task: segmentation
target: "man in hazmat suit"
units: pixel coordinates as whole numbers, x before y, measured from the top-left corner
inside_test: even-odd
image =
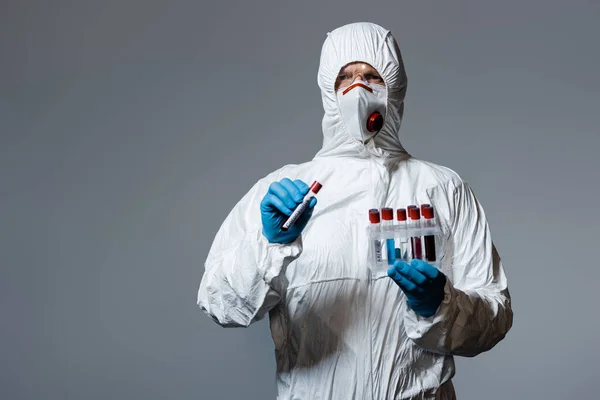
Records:
[[[220,228],[210,249],[198,294],[198,306],[218,324],[225,327],[246,327],[268,314],[275,347],[278,399],[357,399],[456,399],[451,379],[455,373],[454,355],[470,357],[492,349],[512,327],[512,309],[503,265],[491,239],[485,213],[470,187],[451,169],[414,158],[403,148],[399,138],[407,80],[398,44],[388,30],[371,23],[351,23],[329,33],[323,45],[318,74],[324,108],[322,148],[309,163],[287,165],[259,180],[231,211]],[[443,254],[438,269],[422,260],[397,261],[389,270],[373,274],[369,268],[368,209],[426,203],[432,205],[442,230],[440,247]],[[307,184],[317,180],[324,186],[299,219],[287,230],[280,227],[309,191]],[[382,119],[368,121],[374,109],[381,111]]]

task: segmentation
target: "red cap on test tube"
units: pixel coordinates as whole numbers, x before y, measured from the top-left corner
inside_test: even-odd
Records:
[[[314,181],[310,187],[310,189],[313,193],[317,194],[318,193],[322,186],[318,181]]]
[[[377,209],[370,209],[369,212],[369,219],[372,224],[375,224],[380,223],[380,217],[379,210]]]
[[[415,206],[414,208],[410,208],[409,211],[409,217],[413,220],[419,220],[421,216],[421,213],[419,208]]]
[[[422,212],[423,218],[428,219],[432,219],[434,218],[434,214],[433,207],[432,207],[429,205],[425,205],[423,206],[422,207]]]
[[[381,212],[383,221],[384,220],[393,220],[393,209],[391,208],[382,208],[382,212]]]
[[[411,205],[407,206],[407,212],[408,216],[410,219],[414,219],[413,216],[414,210],[417,210],[418,212],[419,208],[415,205]]]
[[[402,208],[397,210],[397,220],[400,221],[406,221],[407,217],[406,209],[405,209]]]

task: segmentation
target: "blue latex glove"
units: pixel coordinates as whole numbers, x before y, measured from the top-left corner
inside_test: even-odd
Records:
[[[287,244],[295,240],[302,232],[312,215],[314,207],[317,202],[316,196],[311,199],[309,206],[290,228],[286,231],[282,231],[281,228],[293,211],[303,200],[310,188],[307,184],[300,180],[296,180],[292,182],[289,178],[283,178],[281,181],[272,183],[260,204],[261,217],[263,229],[263,234],[267,239],[271,243]]]
[[[444,288],[447,277],[435,267],[420,259],[414,259],[408,264],[400,260],[396,261],[393,266],[388,269],[388,276],[394,280],[407,296],[409,307],[418,314],[424,317],[429,317],[435,314],[444,297]]]

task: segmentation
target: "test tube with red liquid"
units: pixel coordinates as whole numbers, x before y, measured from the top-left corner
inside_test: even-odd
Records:
[[[424,235],[425,260],[432,262],[436,261],[436,252],[435,235]],[[434,220],[434,209],[430,204],[422,205],[423,227],[433,227],[435,223]]]
[[[412,258],[422,259],[422,243],[421,236],[412,236],[411,238]],[[409,216],[411,220],[410,225],[414,228],[420,228],[420,224],[421,212],[418,207],[413,205],[408,207],[409,211]]]

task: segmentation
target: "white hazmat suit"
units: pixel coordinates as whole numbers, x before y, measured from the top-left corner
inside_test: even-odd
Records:
[[[370,23],[353,23],[330,32],[323,45],[318,76],[325,113],[322,125],[324,138],[322,148],[311,161],[298,165],[287,165],[259,180],[231,211],[218,231],[207,258],[198,294],[198,306],[218,324],[225,327],[245,327],[269,314],[271,331],[275,346],[278,399],[344,399],[454,399],[455,395],[451,380],[455,373],[454,356],[474,356],[490,349],[503,339],[512,325],[512,311],[505,273],[492,241],[485,213],[469,186],[453,170],[411,157],[400,143],[399,134],[407,81],[399,48],[389,30]],[[446,275],[445,296],[435,315],[423,318],[408,307],[406,297],[398,285],[383,272],[370,276],[369,269],[367,228],[369,208],[396,207],[426,203],[432,204],[442,227],[440,270]],[[376,136],[365,144],[349,135],[339,112],[334,85],[337,74],[344,65],[356,61],[368,63],[382,75],[387,91],[387,107],[384,126]],[[270,244],[262,234],[259,205],[270,184],[285,177],[310,183],[317,179],[323,184],[312,217],[300,237],[288,244]]]

